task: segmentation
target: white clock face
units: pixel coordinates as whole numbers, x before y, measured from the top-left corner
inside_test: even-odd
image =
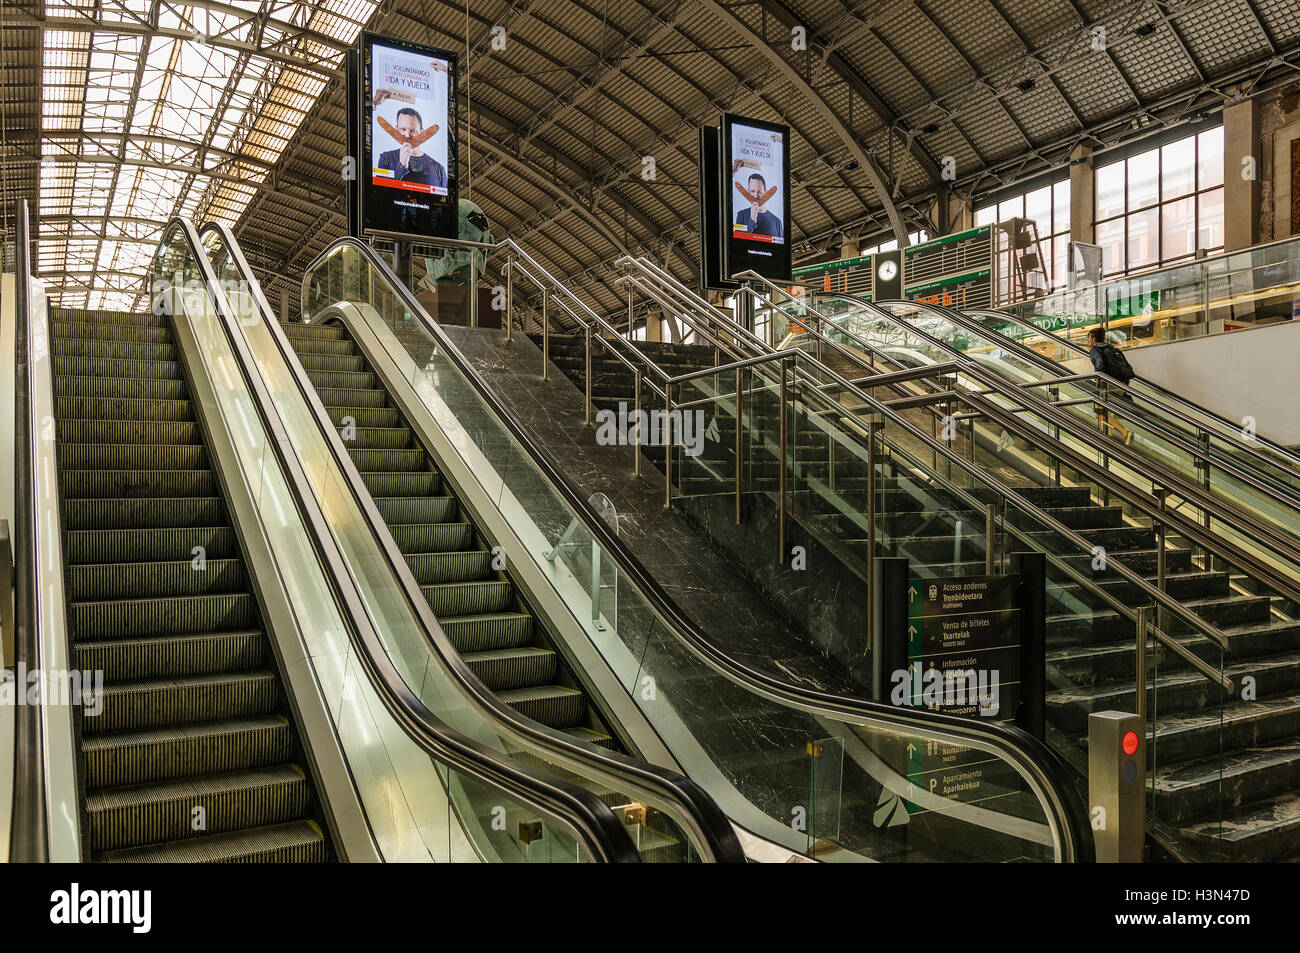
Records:
[[[891,260],[887,260],[882,262],[878,269],[878,276],[883,281],[890,281],[896,276],[898,268],[897,263]]]

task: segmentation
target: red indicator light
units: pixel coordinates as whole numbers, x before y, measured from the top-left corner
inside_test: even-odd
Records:
[[[1122,740],[1122,748],[1124,753],[1130,756],[1136,753],[1139,745],[1138,735],[1133,731],[1127,731]]]

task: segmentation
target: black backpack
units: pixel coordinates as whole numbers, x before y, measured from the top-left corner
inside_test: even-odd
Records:
[[[1113,345],[1106,345],[1102,350],[1103,372],[1127,385],[1136,375],[1136,373],[1122,351]]]

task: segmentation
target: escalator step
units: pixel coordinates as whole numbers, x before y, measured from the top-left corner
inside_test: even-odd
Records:
[[[456,582],[422,586],[421,589],[435,616],[463,616],[503,612],[510,608],[513,601],[514,589],[510,582],[503,580],[483,580],[471,582]]]
[[[585,713],[585,698],[582,692],[562,686],[551,685],[507,690],[497,693],[500,699],[526,716],[554,728],[565,729],[578,725]]]
[[[69,530],[106,530],[145,527],[152,529],[212,526],[226,522],[225,509],[222,498],[213,496],[171,497],[128,496],[117,498],[68,498],[65,503],[65,527]]]
[[[342,406],[327,406],[326,409],[332,422],[337,427],[343,427],[345,417],[351,417],[357,427],[395,427],[401,425],[401,419],[397,409],[389,407]]]
[[[450,496],[423,496],[421,497],[392,497],[375,499],[376,505],[385,523],[391,526],[403,524],[420,524],[441,523],[453,519],[457,513],[455,502]]]
[[[189,776],[242,770],[285,762],[294,756],[294,733],[290,722],[283,715],[274,714],[263,717],[212,722],[186,726],[171,726],[87,737],[83,745],[86,762],[86,785],[89,790],[129,784],[139,784]]]
[[[324,371],[355,372],[363,370],[363,360],[360,355],[344,353],[323,353],[304,351],[298,351],[297,356],[304,369],[311,371]]]
[[[119,562],[188,560],[192,558],[194,546],[204,547],[208,560],[239,557],[240,552],[234,532],[229,526],[185,526],[170,528],[156,528],[142,522],[133,525],[150,527],[131,529],[91,529],[65,532],[65,562],[69,565]]]
[[[189,421],[117,420],[65,419],[59,421],[58,428],[60,438],[70,444],[121,444],[186,445],[198,443],[201,439],[201,432],[197,423]]]
[[[80,339],[54,337],[51,341],[52,353],[57,357],[77,357],[156,362],[174,362],[176,358],[175,349],[170,342],[149,343],[115,339],[84,338]]]
[[[147,400],[107,397],[60,397],[56,402],[56,414],[60,421],[89,420],[101,420],[138,421],[145,420],[168,421],[193,421],[193,410],[190,401],[181,399],[169,400]]]
[[[181,400],[186,398],[186,383],[180,379],[160,379],[71,375],[57,377],[55,389],[60,398],[98,398],[136,400]]]
[[[68,572],[68,599],[77,602],[117,599],[132,599],[237,592],[248,586],[240,559],[205,559],[198,570],[195,561],[104,563],[70,566]]]
[[[89,792],[86,798],[87,830],[90,849],[96,851],[213,834],[286,822],[301,816],[309,806],[310,786],[304,772],[293,763],[219,774],[194,776],[144,785],[134,785]],[[197,833],[194,829],[195,808],[203,808],[205,827]]]
[[[299,357],[307,354],[316,355],[356,355],[356,349],[350,340],[343,339],[317,338],[312,336],[295,338],[291,337],[291,345]]]
[[[208,470],[75,469],[60,460],[60,482],[64,499],[94,499],[206,497],[216,498],[219,493],[214,473]]]
[[[491,572],[491,554],[484,550],[471,551],[405,554],[405,559],[418,583],[426,585],[448,582],[473,580],[484,578]]]
[[[337,325],[330,325],[295,323],[287,323],[281,325],[287,337],[296,340],[347,340],[345,330]]]
[[[138,378],[183,381],[180,364],[175,361],[149,361],[76,356],[55,356],[53,363],[55,376],[82,376],[108,378]]]
[[[406,497],[432,495],[440,491],[440,476],[434,471],[382,472],[364,472],[360,473],[368,492],[376,499],[387,497]]]
[[[606,733],[582,726],[565,729],[566,733],[581,741],[591,743],[607,749],[616,750],[617,745],[614,739]]]
[[[235,631],[79,642],[73,647],[76,668],[87,671],[102,671],[104,679],[109,683],[176,677],[187,677],[264,669],[268,664],[265,638],[259,630],[233,630]]]
[[[554,651],[531,646],[519,648],[467,653],[462,657],[476,676],[494,691],[499,691],[546,684],[555,678],[558,666]]]
[[[280,697],[277,677],[269,670],[133,682],[106,685],[103,692],[102,711],[96,716],[88,716],[85,709],[80,709],[82,733],[88,735],[265,715],[275,710]]]
[[[426,457],[422,449],[370,449],[348,446],[348,452],[358,469],[363,472],[385,471],[394,472],[418,472],[426,468]]]
[[[151,636],[251,628],[258,625],[258,611],[255,599],[247,592],[241,593],[142,599],[110,600],[70,603],[71,630],[74,641],[87,641],[126,635]]]
[[[171,343],[171,330],[161,326],[146,326],[126,324],[102,323],[90,323],[68,320],[52,321],[52,335],[55,340],[62,339],[113,341],[124,341],[140,343]]]
[[[528,645],[531,640],[534,620],[531,615],[520,613],[494,613],[473,616],[440,618],[439,622],[445,633],[460,654],[508,648],[518,648]]]
[[[103,470],[182,470],[205,469],[209,466],[205,448],[202,444],[184,445],[149,445],[143,446],[116,444],[72,444],[60,446],[60,465],[72,470],[80,469]]]
[[[474,539],[473,526],[468,523],[433,523],[431,524],[400,524],[390,527],[394,539],[402,552],[436,553],[467,549],[473,545]]]
[[[72,322],[98,325],[125,325],[143,327],[159,327],[166,328],[168,320],[166,314],[156,314],[151,311],[123,311],[100,309],[85,309],[51,308],[51,320],[57,322]]]
[[[355,388],[340,388],[315,385],[319,397],[326,407],[343,406],[357,406],[373,408],[384,408],[387,404],[387,394],[382,390],[367,387]]]
[[[383,428],[375,427],[363,427],[354,423],[355,429],[351,440],[344,439],[345,443],[350,449],[383,450],[406,450],[413,440],[410,430],[404,426]]]
[[[372,389],[377,386],[377,380],[373,373],[366,371],[330,371],[306,369],[308,376],[315,387],[320,388],[331,388],[351,390],[361,390]]]

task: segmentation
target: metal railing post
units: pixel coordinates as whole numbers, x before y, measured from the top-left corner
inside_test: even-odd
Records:
[[[634,293],[630,280],[627,285],[627,303],[628,339],[632,340],[634,331]]]
[[[744,368],[737,368],[736,372],[735,453],[735,514],[736,524],[740,525],[742,521],[743,450],[743,384]]]
[[[786,550],[787,483],[786,464],[789,437],[788,430],[787,402],[788,396],[788,379],[791,361],[787,358],[781,360],[779,403],[779,451],[780,457],[778,473],[778,494],[779,528],[778,534],[779,556],[778,562],[784,563]]]
[[[868,437],[867,532],[866,576],[868,589],[867,598],[867,619],[872,620],[876,602],[874,564],[876,544],[877,504],[878,481],[877,474],[877,443],[879,433],[883,426],[883,421],[872,419],[867,423]]]
[[[1149,606],[1138,606],[1136,610],[1136,654],[1135,709],[1139,716],[1144,732],[1146,727],[1147,705],[1146,683],[1147,675],[1147,627]]]
[[[549,374],[549,310],[550,290],[549,286],[543,288],[542,311],[542,332],[543,338],[542,361],[542,379],[547,381]]]
[[[584,410],[586,426],[591,424],[591,413],[593,389],[592,372],[592,325],[585,325],[585,406]]]
[[[514,256],[512,252],[508,252],[505,273],[506,282],[505,289],[505,312],[504,319],[506,327],[506,342],[512,342],[513,285]]]
[[[1166,551],[1166,522],[1164,516],[1167,504],[1167,490],[1157,486],[1152,489],[1158,501],[1159,510],[1161,517],[1154,525],[1156,553],[1157,557],[1157,588],[1163,593],[1166,589],[1167,578]],[[1165,630],[1166,621],[1164,606],[1157,606],[1156,613],[1156,625],[1161,631]]]
[[[641,412],[641,399],[643,376],[643,371],[639,368],[635,372],[634,395],[634,413],[633,420],[635,421],[636,435],[634,446],[634,475],[640,476],[641,472],[641,461],[643,437],[643,430]]]
[[[672,491],[672,408],[673,385],[670,381],[665,383],[665,418],[663,430],[664,435],[665,461],[664,469],[665,475],[665,508],[671,507]]]
[[[985,507],[985,515],[986,575],[993,575],[996,571],[996,547],[997,543],[996,522],[999,507],[997,503],[988,503]]]
[[[477,251],[471,248],[470,253],[469,307],[470,317],[470,326],[476,329],[479,325],[478,300],[478,272]]]

